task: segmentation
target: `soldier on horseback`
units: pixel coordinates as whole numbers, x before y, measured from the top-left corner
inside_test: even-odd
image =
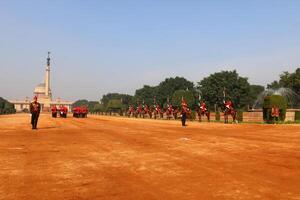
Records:
[[[129,118],[131,115],[134,115],[135,111],[134,107],[132,106],[134,105],[129,105],[128,111],[127,114]]]
[[[233,122],[237,123],[236,118],[237,111],[234,108],[233,103],[230,99],[224,103],[224,117],[225,123],[228,123],[228,116],[231,115],[233,120]]]
[[[173,114],[173,107],[171,103],[169,101],[169,96],[167,99],[167,107],[166,111],[167,119],[170,120],[170,119]]]
[[[210,121],[210,112],[207,107],[206,103],[204,100],[200,103],[198,111],[199,122],[203,121],[201,119],[202,116],[206,115],[208,122]]]

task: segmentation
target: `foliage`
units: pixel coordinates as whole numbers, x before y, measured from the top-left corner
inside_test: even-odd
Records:
[[[104,110],[104,106],[98,102],[96,101],[89,101],[85,99],[83,99],[75,101],[72,105],[72,107],[79,107],[84,106],[88,107],[89,112],[93,113],[96,112],[103,112]]]
[[[300,111],[295,111],[295,121],[300,121]]]
[[[174,78],[167,78],[163,81],[157,86],[157,93],[156,97],[158,101],[162,104],[163,104],[167,103],[167,99],[168,97],[171,98],[174,92],[178,90],[186,90],[193,91],[194,89],[194,84],[186,79],[182,77],[178,77],[178,76]]]
[[[198,81],[197,89],[201,91],[202,99],[205,99],[209,104],[212,109],[214,104],[221,105],[223,104],[224,98],[223,92],[225,88],[226,100],[231,99],[236,107],[245,107],[253,101],[250,96],[250,84],[248,83],[248,79],[244,77],[240,77],[235,69],[234,71],[223,71],[212,74],[210,76],[203,78],[199,83]]]
[[[284,97],[280,95],[273,95],[265,97],[263,105],[263,117],[265,122],[270,123],[274,122],[274,120],[271,115],[271,113],[272,107],[277,106],[279,107],[279,119],[280,121],[284,121],[285,120],[287,105],[287,103]]]
[[[0,97],[0,115],[3,114],[11,114],[16,113],[16,111],[14,107],[14,104],[11,103],[4,99],[5,98]]]
[[[104,112],[105,110],[105,108],[103,104],[98,103],[96,104],[95,104],[93,109],[92,112]]]
[[[158,87],[154,87],[146,85],[144,85],[143,88],[139,89],[138,89],[135,91],[134,100],[135,103],[140,102],[141,104],[144,100],[144,103],[149,105],[153,105],[154,97],[155,96],[157,95]]]
[[[147,104],[149,105],[153,105],[154,101],[154,97],[156,98],[156,102],[160,104],[162,106],[167,104],[167,99],[171,100],[171,98],[176,90],[185,90],[194,91],[194,87],[193,82],[189,81],[182,77],[178,77],[178,76],[174,78],[167,78],[156,86],[152,86],[144,85],[143,88],[136,90],[134,97],[135,104],[137,102],[138,102],[142,103],[143,101]]]
[[[88,108],[89,102],[89,101],[85,99],[83,99],[75,101],[72,105],[74,107],[87,106]]]
[[[133,96],[125,94],[115,93],[109,93],[107,94],[102,96],[102,99],[100,100],[104,107],[105,108],[109,107],[108,106],[109,101],[112,100],[120,100],[123,106],[123,107],[127,108],[131,103],[132,105],[133,100]]]
[[[258,97],[264,90],[265,89],[264,86],[258,85],[250,85],[250,92],[249,97],[250,97],[249,101],[249,105],[252,106],[254,104]]]
[[[123,107],[122,103],[120,99],[112,99],[111,101],[110,99],[107,105],[107,109],[105,110],[110,111],[121,110]]]
[[[220,112],[218,111],[216,111],[215,115],[215,119],[216,121],[220,121],[221,117]]]
[[[181,106],[181,103],[182,97],[185,99],[189,107],[192,108],[195,104],[195,99],[193,94],[192,91],[182,90],[178,90],[174,92],[172,96],[172,100],[171,101],[174,106]]]
[[[280,76],[280,77],[279,81],[275,81],[270,84],[267,86],[268,88],[277,89],[281,87],[289,88],[293,90],[295,93],[300,94],[300,68],[298,68],[294,71],[296,72],[291,73],[287,72],[283,72]]]
[[[243,122],[243,111],[242,110],[238,110],[237,113],[237,121],[239,122]]]

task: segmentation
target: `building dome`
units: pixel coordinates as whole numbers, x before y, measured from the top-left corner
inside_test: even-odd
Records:
[[[34,93],[36,94],[40,93],[39,94],[43,93],[41,94],[45,94],[46,90],[45,89],[45,83],[41,83],[37,85],[34,90]]]

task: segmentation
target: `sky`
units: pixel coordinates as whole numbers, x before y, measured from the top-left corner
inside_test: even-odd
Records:
[[[279,77],[283,71],[293,72],[300,64],[300,1],[296,0],[253,0],[249,1],[231,0],[180,0],[80,0],[34,0],[0,0],[0,96],[9,99],[23,99],[27,96],[31,97],[35,86],[43,81],[44,77],[47,53],[51,51],[51,87],[54,98],[60,97],[69,100],[85,99],[92,100],[99,100],[103,94],[114,92],[134,94],[135,90],[146,85],[156,85],[168,77],[182,76],[196,83],[210,74],[223,70],[236,70],[242,77],[248,77],[251,84],[266,85]]]

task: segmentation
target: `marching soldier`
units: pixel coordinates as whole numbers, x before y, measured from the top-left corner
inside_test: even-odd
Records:
[[[182,98],[181,106],[182,106],[181,116],[182,126],[186,126],[186,120],[187,116],[188,108],[186,101]]]
[[[37,96],[34,96],[34,101],[30,104],[30,108],[31,118],[32,129],[36,129],[37,127],[38,120],[41,108],[40,103],[38,103],[37,98]]]

